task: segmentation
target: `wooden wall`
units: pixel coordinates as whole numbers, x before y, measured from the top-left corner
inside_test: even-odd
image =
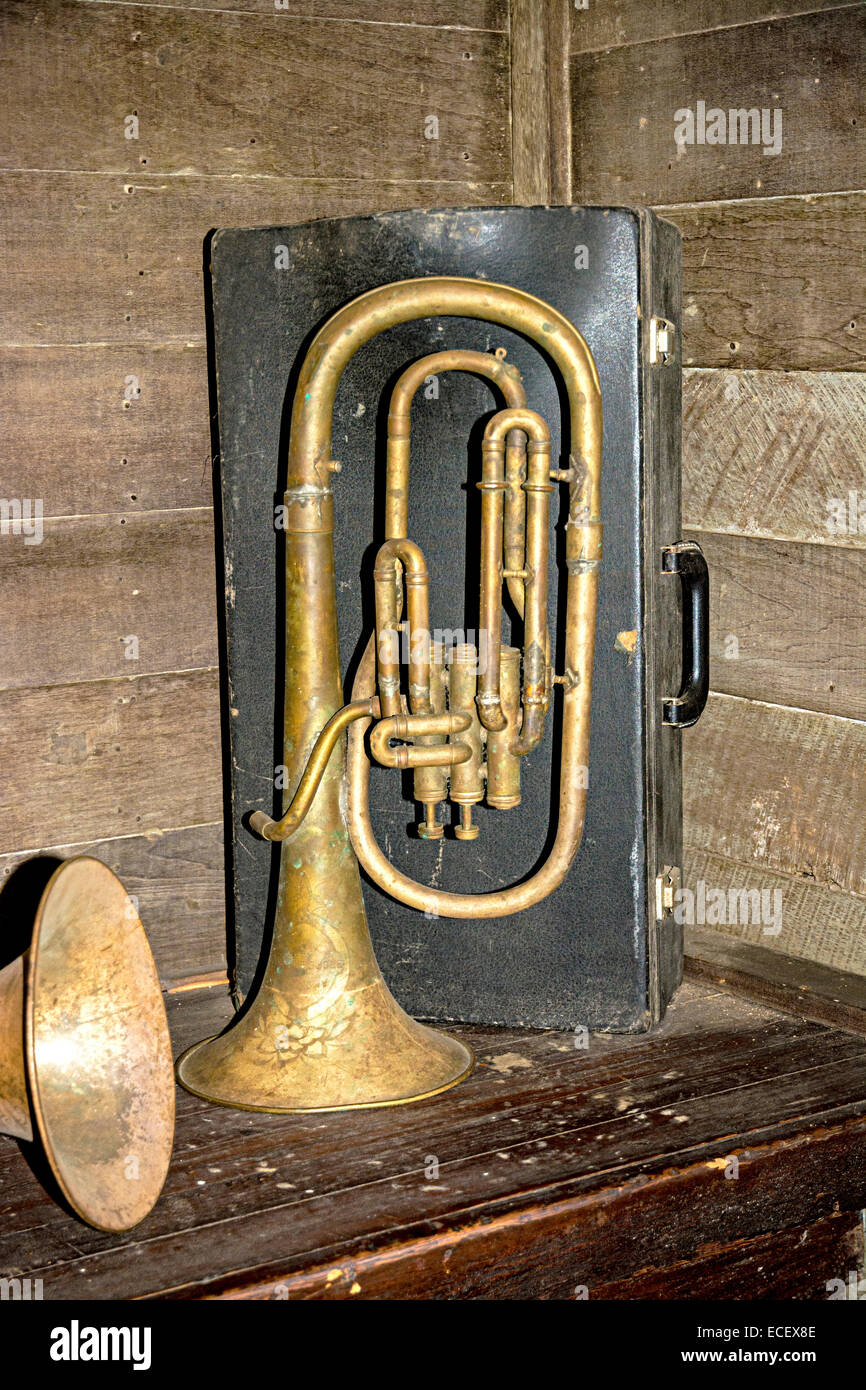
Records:
[[[866,151],[863,107],[866,12],[861,4],[747,0],[594,0],[573,14],[570,63],[574,200],[652,204],[680,226],[684,239],[684,515],[686,533],[704,546],[712,576],[712,692],[704,720],[685,736],[687,883],[723,887],[782,889],[782,932],[769,936],[760,924],[728,924],[723,930],[766,946],[866,975],[866,376]],[[703,100],[707,107],[781,109],[782,152],[768,156],[756,145],[675,145],[674,114]],[[851,529],[828,530],[831,498],[847,501],[852,492],[864,518]]]
[[[203,240],[214,226],[276,223],[410,206],[508,202],[512,198],[508,0],[206,0],[142,5],[101,0],[4,0],[0,13],[4,101],[0,125],[0,369],[3,378],[0,496],[43,500],[43,543],[27,545],[23,536],[0,536],[0,735],[5,773],[0,799],[0,876],[35,852],[94,852],[116,869],[140,904],[166,985],[225,969],[223,850],[212,491],[203,286]],[[425,139],[425,120],[437,116],[439,139]]]
[[[866,666],[863,630],[865,531],[828,532],[828,500],[856,493],[866,515],[864,293],[863,6],[803,0],[591,0],[583,10],[563,0],[214,0],[137,4],[107,0],[4,0],[0,15],[4,100],[0,126],[0,369],[3,378],[0,496],[43,500],[43,544],[0,536],[0,728],[6,773],[0,793],[0,876],[33,852],[93,851],[117,869],[140,902],[167,986],[224,970],[224,901],[212,494],[203,294],[203,239],[213,226],[269,223],[413,205],[551,201],[653,204],[681,226],[685,243],[685,523],[707,552],[713,575],[713,692],[705,720],[686,736],[688,878],[713,885],[783,889],[783,933],[728,927],[762,944],[866,974]],[[783,149],[777,157],[751,146],[675,146],[674,111],[710,105],[782,109]],[[439,140],[424,139],[427,116],[439,118]]]

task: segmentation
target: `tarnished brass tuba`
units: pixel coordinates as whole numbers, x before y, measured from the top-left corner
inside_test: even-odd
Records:
[[[338,311],[314,338],[300,374],[293,405],[286,495],[286,644],[284,761],[291,774],[282,820],[254,814],[250,827],[266,839],[283,841],[276,916],[267,964],[258,990],[225,1032],[190,1049],[178,1062],[178,1079],[193,1093],[227,1106],[281,1112],[390,1105],[435,1095],[469,1075],[474,1059],[464,1044],[411,1020],[393,999],[377,967],[365,915],[358,862],[381,888],[405,904],[443,916],[475,918],[513,914],[547,897],[563,880],[581,842],[585,813],[590,708],[601,536],[600,503],[602,427],[600,387],[592,354],[574,326],[550,305],[516,288],[456,277],[431,277],[390,284],[368,292]],[[519,374],[499,356],[466,350],[434,353],[406,369],[394,389],[388,417],[386,535],[375,564],[376,626],[358,670],[350,703],[343,704],[337,632],[332,475],[340,470],[331,453],[332,413],[340,375],[355,352],[385,328],[429,316],[474,318],[508,327],[532,340],[556,364],[569,400],[572,449],[568,468],[551,471],[549,428],[527,404]],[[463,644],[446,653],[428,638],[428,570],[421,549],[408,538],[410,407],[426,376],[448,370],[478,373],[499,387],[507,406],[488,422],[482,443],[480,625],[485,653]],[[483,894],[448,893],[411,880],[392,866],[374,839],[368,807],[369,765],[365,734],[373,757],[387,767],[414,769],[414,794],[424,811],[418,835],[438,839],[437,805],[449,797],[459,808],[458,840],[477,836],[471,807],[481,800],[506,810],[520,801],[520,760],[541,738],[555,685],[562,687],[562,737],[557,834],[549,856],[536,874],[509,889]],[[564,671],[554,674],[546,617],[551,496],[560,482],[569,485],[565,553],[567,591]],[[524,622],[524,652],[500,644],[503,582]],[[402,694],[398,633],[405,593],[410,636],[408,700]]]

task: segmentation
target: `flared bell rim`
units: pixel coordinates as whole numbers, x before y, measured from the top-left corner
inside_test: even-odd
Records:
[[[159,979],[144,928],[120,880],[103,862],[90,856],[76,856],[60,864],[47,883],[39,903],[26,956],[24,983],[24,1047],[28,1096],[37,1132],[58,1188],[71,1209],[92,1228],[108,1233],[124,1232],[139,1224],[156,1204],[167,1177],[173,1145],[175,1110],[175,1094],[171,1043]],[[109,912],[120,912],[139,948],[137,962],[120,955],[119,967],[126,970],[141,991],[135,1000],[139,1010],[146,1008],[155,1031],[153,1057],[161,1053],[162,1062],[156,1061],[155,1078],[143,1097],[149,1104],[154,1124],[148,1124],[146,1141],[155,1158],[149,1181],[144,1183],[137,1201],[128,1208],[123,1218],[112,1214],[107,1201],[95,1198],[76,1176],[74,1164],[70,1163],[62,1137],[63,1122],[56,1116],[44,1075],[49,1069],[39,1058],[43,1017],[42,996],[46,980],[55,967],[46,944],[55,911],[63,912],[62,904],[58,905],[58,887],[69,883],[72,875],[85,875],[94,895]]]
[[[178,1082],[190,1093],[205,1101],[224,1107],[249,1112],[288,1115],[320,1114],[391,1108],[411,1104],[433,1098],[455,1087],[471,1075],[476,1065],[476,1055],[467,1044],[448,1035],[443,1035],[465,1054],[465,1061],[461,1069],[437,1086],[401,1096],[323,1105],[295,1105],[280,1107],[272,1103],[260,1104],[222,1097],[213,1090],[206,1090],[191,1083],[183,1072],[184,1065],[222,1035],[215,1034],[198,1042],[184,1051],[177,1059],[175,1069]]]

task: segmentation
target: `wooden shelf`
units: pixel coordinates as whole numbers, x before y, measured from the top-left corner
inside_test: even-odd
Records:
[[[746,942],[720,932],[702,928],[692,928],[685,931],[685,974],[689,978],[803,1018],[866,1035],[866,978]]]
[[[46,1298],[575,1298],[787,1298],[827,1298],[826,1282],[859,1267],[858,1210],[866,1205],[866,1041],[847,1032],[785,1016],[700,985],[688,984],[679,992],[662,1027],[649,1036],[592,1036],[586,1050],[569,1034],[461,1027],[479,1056],[469,1081],[445,1096],[401,1109],[299,1117],[250,1114],[213,1107],[179,1091],[175,1156],[165,1191],[153,1214],[124,1240],[90,1230],[56,1205],[21,1146],[0,1139],[0,1274],[41,1277]],[[219,1028],[231,1009],[222,991],[204,990],[170,998],[170,1015],[177,1049]]]

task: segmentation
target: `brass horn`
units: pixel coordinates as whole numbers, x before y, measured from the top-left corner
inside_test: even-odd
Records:
[[[101,861],[80,856],[59,865],[41,896],[28,949],[0,971],[0,1131],[29,1142],[39,1135],[55,1181],[70,1206],[84,1221],[101,1230],[120,1233],[145,1218],[160,1194],[169,1165],[174,1129],[174,1080],[167,1020],[154,961],[134,905],[116,876]]]
[[[391,1105],[435,1095],[469,1075],[474,1059],[466,1046],[409,1018],[392,997],[377,966],[365,916],[358,861],[381,888],[408,905],[445,916],[475,918],[515,913],[550,895],[563,880],[581,842],[585,812],[589,725],[601,536],[600,503],[602,420],[599,381],[592,355],[575,327],[550,305],[519,289],[470,279],[436,276],[386,285],[359,297],[330,318],[309,347],[294,396],[286,494],[286,654],[283,758],[291,774],[280,821],[257,812],[249,824],[266,839],[282,841],[276,919],[261,985],[226,1031],[189,1049],[178,1062],[178,1079],[193,1094],[237,1108],[283,1112]],[[340,470],[331,455],[332,414],[339,378],[353,354],[378,333],[397,324],[428,316],[474,318],[505,326],[535,341],[558,368],[569,399],[572,451],[568,469],[551,471],[548,424],[528,407],[518,373],[497,356],[471,351],[438,352],[409,367],[395,386],[388,419],[386,537],[375,562],[376,626],[358,670],[351,703],[343,705],[337,633],[332,475]],[[408,537],[409,419],[412,398],[426,375],[448,369],[479,373],[498,385],[507,405],[486,426],[482,448],[481,624],[486,660],[468,646],[455,647],[446,678],[445,655],[427,633],[427,567],[421,550]],[[435,809],[449,794],[460,810],[459,840],[476,837],[471,807],[481,799],[504,810],[519,802],[520,760],[541,738],[555,684],[562,688],[562,744],[557,834],[548,859],[532,877],[506,890],[482,894],[449,893],[415,882],[393,868],[374,839],[368,807],[369,761],[363,736],[370,727],[370,753],[385,766],[414,769],[416,798],[423,808],[420,836],[441,837]],[[557,483],[567,483],[565,666],[554,674],[547,623],[549,504]],[[503,582],[525,623],[523,657],[499,638]],[[395,639],[405,591],[412,641],[406,701]]]

